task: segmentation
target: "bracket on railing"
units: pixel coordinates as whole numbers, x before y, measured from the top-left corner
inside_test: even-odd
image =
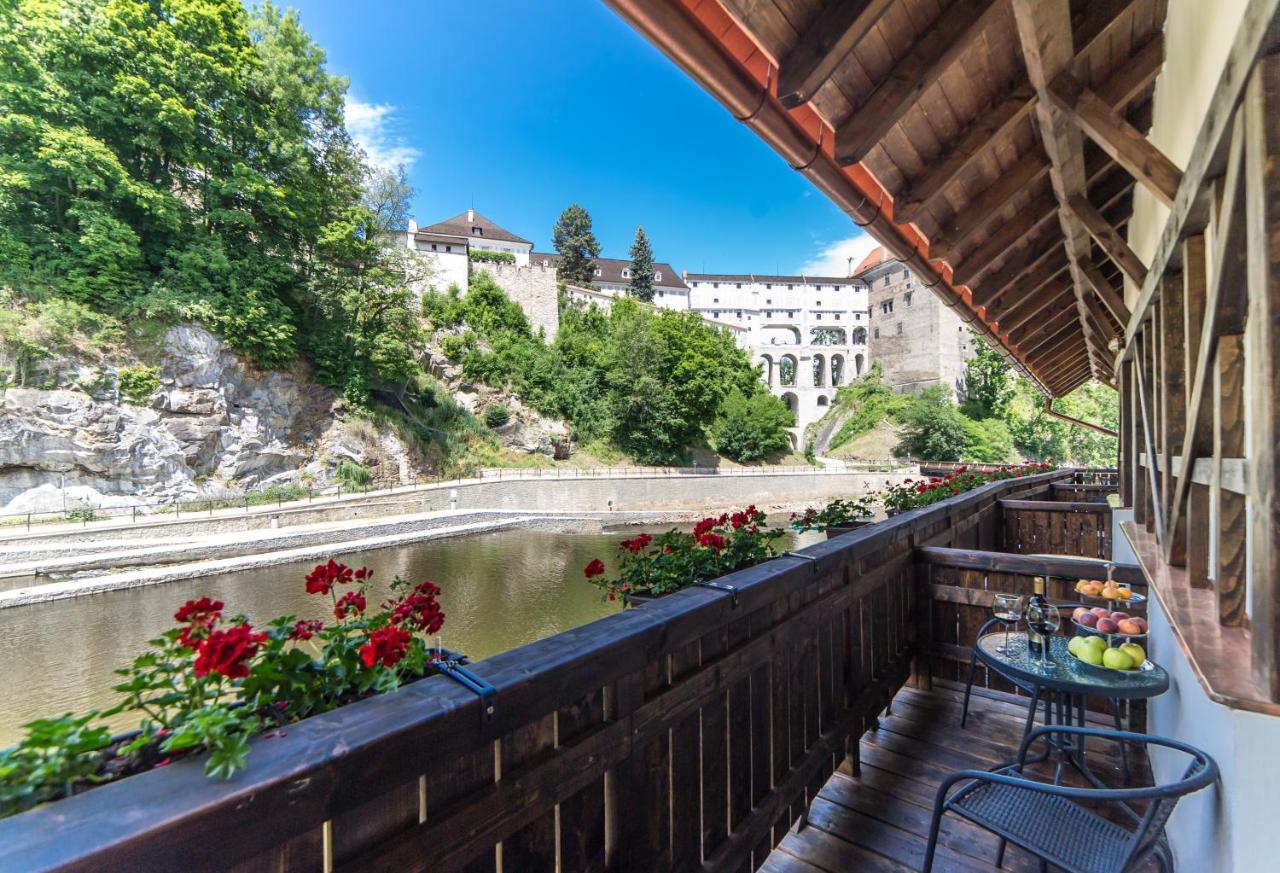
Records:
[[[707,581],[699,580],[692,583],[693,586],[702,587],[716,590],[731,594],[732,596],[731,608],[738,608],[739,604],[739,590],[737,587],[713,581]]]
[[[436,662],[441,673],[475,693],[480,698],[481,708],[481,724],[484,729],[493,723],[496,712],[496,688],[464,667],[459,659],[452,657]]]

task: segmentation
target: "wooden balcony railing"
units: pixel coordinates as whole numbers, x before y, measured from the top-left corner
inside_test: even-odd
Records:
[[[1111,508],[1107,503],[1089,502],[1065,502],[1057,500],[1006,500],[1001,501],[1004,527],[1003,550],[1012,553],[1027,554],[1071,555],[1108,560],[1111,555]]]
[[[855,768],[859,737],[911,675],[932,611],[917,547],[995,548],[1002,532],[1001,507],[1008,499],[1044,497],[1069,471],[995,483],[723,578],[737,593],[696,587],[480,662],[472,670],[496,688],[487,714],[473,693],[441,676],[292,725],[278,737],[256,740],[249,770],[226,782],[205,779],[198,761],[183,761],[0,822],[0,867],[7,869],[136,870],[153,868],[157,859],[180,859],[183,870],[497,870],[542,871],[707,869],[756,870],[841,762]]]

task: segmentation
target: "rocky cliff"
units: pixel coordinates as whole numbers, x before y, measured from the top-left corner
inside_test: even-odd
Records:
[[[131,402],[120,394],[120,365],[63,360],[49,370],[41,388],[7,388],[0,399],[0,512],[48,512],[83,506],[116,506],[223,495],[228,491],[303,481],[327,484],[342,457],[370,467],[376,478],[412,481],[418,472],[411,454],[395,433],[340,418],[341,402],[334,393],[314,383],[303,366],[289,371],[258,372],[228,350],[216,336],[197,326],[179,326],[168,329],[159,352],[159,388],[141,402]]]

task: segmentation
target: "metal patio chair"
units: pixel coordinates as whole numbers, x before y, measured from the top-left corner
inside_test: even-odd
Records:
[[[991,771],[967,770],[950,775],[938,788],[922,873],[931,873],[942,815],[950,811],[1001,837],[995,865],[1001,867],[1007,842],[1011,842],[1039,858],[1042,872],[1051,864],[1069,873],[1128,873],[1154,858],[1165,873],[1172,873],[1172,861],[1164,835],[1164,826],[1179,799],[1217,781],[1218,766],[1206,753],[1186,744],[1167,738],[1129,732],[1071,726],[1051,726],[1034,729],[1022,742],[1016,761]],[[1039,781],[1022,774],[1029,747],[1039,739],[1055,734],[1068,735],[1078,738],[1096,737],[1175,750],[1191,758],[1181,778],[1172,783],[1139,788],[1078,788]],[[1088,809],[1079,801],[1113,803],[1134,824],[1131,830]],[[1149,801],[1141,814],[1128,804],[1133,801]]]

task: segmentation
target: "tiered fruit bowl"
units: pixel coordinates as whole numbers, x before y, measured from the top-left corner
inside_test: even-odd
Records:
[[[1152,668],[1141,645],[1130,640],[1119,645],[1111,646],[1106,638],[1097,635],[1073,636],[1068,643],[1068,652],[1078,662],[1091,669],[1129,672],[1147,670]]]

